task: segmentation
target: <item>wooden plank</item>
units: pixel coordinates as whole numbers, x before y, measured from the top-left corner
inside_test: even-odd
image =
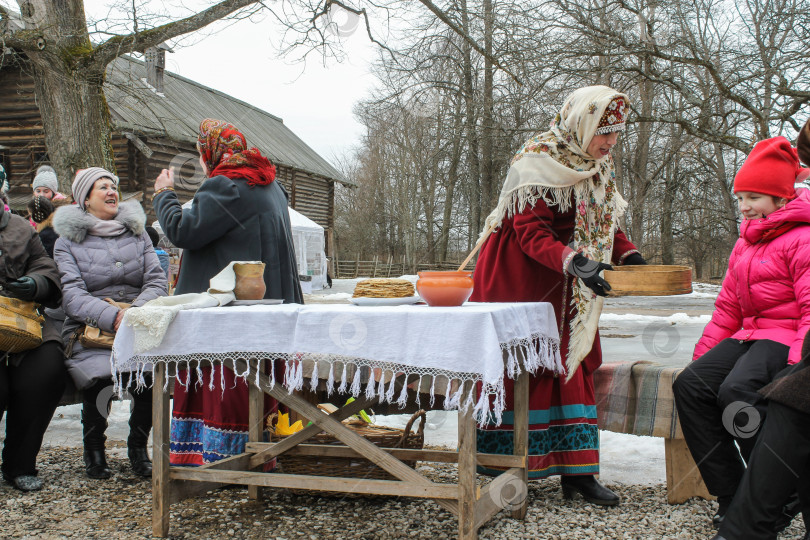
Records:
[[[264,409],[265,393],[254,384],[248,384],[249,390],[249,415],[248,440],[252,442],[259,442],[263,440],[263,436],[265,420]],[[249,498],[253,500],[258,501],[262,499],[261,491],[261,487],[251,485],[248,489]],[[260,372],[264,372],[264,361],[260,359],[252,360],[254,368]]]
[[[476,515],[475,517],[477,496],[476,483],[476,428],[475,421],[472,415],[472,406],[466,412],[458,411],[458,451],[459,455],[458,472],[459,497],[458,502],[458,540],[472,540],[477,539]],[[464,383],[462,396],[473,389],[471,380]]]
[[[228,484],[221,482],[201,482],[181,480],[172,480],[171,485],[170,502],[173,504],[189,498],[196,497]],[[207,464],[197,468],[197,470],[244,470],[248,468],[250,455],[246,454],[238,454],[219,461]]]
[[[231,484],[256,485],[265,487],[343,492],[424,498],[443,500],[455,500],[458,495],[458,486],[452,485],[415,483],[406,481],[370,480],[302,475],[236,471],[204,470],[197,468],[173,468],[171,472],[172,481],[181,480],[224,483]]]
[[[285,438],[283,441],[274,444],[256,453],[251,459],[251,467],[256,467],[273,458],[304,442],[314,436],[321,433],[322,429],[316,424],[313,424],[294,434]],[[339,421],[349,417],[358,412],[369,405],[373,400],[363,397],[357,399],[352,403],[341,408],[330,416]],[[319,409],[318,414],[326,416]]]
[[[166,380],[166,363],[158,362],[154,365],[153,376],[154,385],[152,394],[153,406],[152,414],[153,430],[153,454],[152,459],[153,465],[152,482],[153,486],[152,501],[152,530],[154,536],[165,538],[169,533],[170,503],[171,484],[169,473],[170,466],[169,459],[170,432],[169,399],[163,391],[163,387]]]
[[[693,497],[699,497],[710,500],[716,499],[708,491],[684,439],[673,439],[665,438],[666,471],[667,479],[667,499],[670,504],[680,504]]]
[[[513,487],[522,483],[524,468],[512,468],[505,471],[494,479],[481,490],[481,495],[476,504],[475,516],[476,520],[475,525],[475,529],[477,530],[496,514],[502,510],[514,507],[514,500],[504,500],[504,495],[510,495],[515,492]]]
[[[528,509],[528,424],[529,374],[524,368],[515,382],[514,413],[514,449],[513,454],[526,460],[526,464],[522,470],[515,486],[519,494],[524,495],[522,501],[515,501],[510,505],[512,509],[512,518],[524,520]]]
[[[286,391],[281,385],[275,385],[270,389],[270,379],[261,372],[258,376],[263,389],[282,403],[302,413],[322,430],[333,435],[347,445],[358,450],[368,459],[397,478],[419,484],[431,486],[435,484],[405,464],[391,456],[363,437],[357,434],[330,415],[325,415],[318,409],[299,397]],[[456,502],[437,499],[438,504],[455,513],[458,507]],[[238,372],[244,372],[247,366],[244,360],[236,360]],[[474,466],[474,446],[472,458]],[[360,400],[356,400],[351,405]]]
[[[380,447],[397,459],[404,461],[419,461],[445,463],[458,463],[458,452],[453,451],[431,450],[407,449]],[[285,455],[352,458],[363,457],[355,450],[346,446],[301,444],[284,452]],[[510,456],[498,454],[477,454],[477,464],[485,466],[514,467],[525,467],[526,459],[519,456]],[[279,443],[249,443],[246,444],[246,453],[256,453],[272,447]]]

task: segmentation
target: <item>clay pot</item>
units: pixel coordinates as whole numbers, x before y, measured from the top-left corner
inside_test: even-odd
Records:
[[[472,272],[468,271],[423,271],[418,273],[419,278],[416,283],[417,293],[431,306],[460,306],[469,298],[473,290]]]
[[[266,291],[266,287],[263,276],[265,267],[265,263],[238,263],[233,266],[236,277],[234,292],[237,300],[258,300],[263,299]]]

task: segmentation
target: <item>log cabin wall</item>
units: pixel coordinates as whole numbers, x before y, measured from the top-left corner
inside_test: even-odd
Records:
[[[34,98],[34,79],[25,72],[25,66],[13,61],[9,55],[2,55],[3,61],[0,68],[0,140],[0,160],[7,173],[11,196],[31,192],[31,185],[37,167],[47,160],[42,119]]]

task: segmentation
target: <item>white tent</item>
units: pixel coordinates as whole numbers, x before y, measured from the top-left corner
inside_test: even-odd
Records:
[[[303,276],[311,276],[311,282],[302,282],[302,288],[306,291],[323,289],[326,282],[327,264],[324,248],[325,248],[324,228],[288,206],[292,228],[293,240],[299,274]],[[158,221],[154,221],[153,226],[162,237],[163,233]],[[190,207],[190,201],[182,206]]]
[[[325,245],[324,228],[297,211],[289,207],[293,239],[298,267],[300,275],[311,276],[311,289],[316,290],[323,289],[326,282],[327,266],[325,251]],[[302,288],[310,288],[302,281]]]

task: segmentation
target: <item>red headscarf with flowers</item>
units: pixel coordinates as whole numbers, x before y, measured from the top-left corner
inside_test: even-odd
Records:
[[[211,119],[205,119],[200,124],[197,148],[207,168],[210,177],[222,175],[232,179],[245,179],[250,186],[270,184],[275,178],[276,168],[269,159],[263,156],[257,148],[248,148],[244,135],[228,122]]]

